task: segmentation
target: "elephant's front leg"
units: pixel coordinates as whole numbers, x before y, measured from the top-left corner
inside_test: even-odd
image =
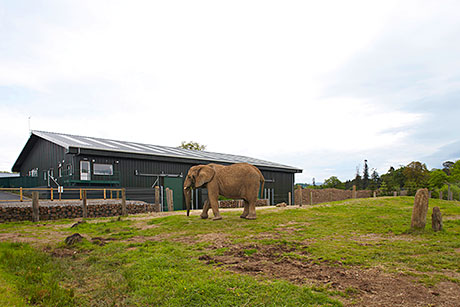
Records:
[[[210,204],[208,199],[207,199],[204,204],[202,212],[200,216],[203,219],[207,219],[208,217],[208,211],[210,207]]]
[[[208,190],[208,199],[210,203],[213,213],[214,217],[213,220],[218,220],[222,219],[222,217],[219,212],[218,205],[218,194],[214,192],[212,192]]]
[[[241,214],[240,218],[246,218],[248,216],[249,212],[249,205],[248,201],[244,200],[243,199],[244,203],[244,209],[242,215]]]

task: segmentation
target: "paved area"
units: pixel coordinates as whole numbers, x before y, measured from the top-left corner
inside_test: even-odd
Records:
[[[4,202],[4,201],[11,202],[18,201],[20,200],[20,196],[17,194],[11,192],[5,191],[0,191],[0,204]]]

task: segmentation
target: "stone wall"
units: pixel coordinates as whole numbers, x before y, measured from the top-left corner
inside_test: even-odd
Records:
[[[219,201],[219,207],[222,208],[242,208],[243,206],[243,200],[221,200],[223,201]],[[256,203],[256,206],[268,206],[269,204],[268,199],[258,199]]]
[[[296,189],[294,195],[295,193],[295,205],[306,205],[322,203],[327,202],[344,200],[353,198],[353,190],[345,190],[330,188],[326,189]],[[372,197],[373,193],[371,190],[357,190],[356,193],[356,198],[365,198]]]
[[[57,203],[53,204],[46,203],[39,206],[39,220],[52,220],[68,218],[82,218],[82,207],[80,202],[76,203],[71,203],[67,202]],[[26,204],[22,203],[20,204],[16,204],[0,205],[0,222],[21,221],[32,220],[32,207],[31,203]],[[121,215],[121,202],[106,201],[101,203],[88,203],[87,208],[87,218],[116,216]],[[127,201],[126,205],[128,214],[135,214],[159,211],[159,205],[149,204],[142,202]]]

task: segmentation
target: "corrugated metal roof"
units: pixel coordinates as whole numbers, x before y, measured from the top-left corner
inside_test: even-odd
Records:
[[[59,145],[67,149],[70,147],[129,153],[178,158],[201,160],[216,162],[238,163],[245,162],[258,166],[262,166],[285,169],[297,172],[302,172],[297,168],[281,164],[253,158],[244,156],[235,155],[203,151],[190,150],[176,147],[171,147],[138,143],[132,142],[113,140],[91,137],[71,135],[51,132],[39,131],[32,131],[32,134]]]

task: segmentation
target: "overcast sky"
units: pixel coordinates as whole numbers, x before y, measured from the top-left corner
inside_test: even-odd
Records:
[[[425,162],[429,168],[440,167],[443,160],[460,160],[460,1],[190,1],[42,1],[0,0],[0,170],[10,170],[29,136],[28,117],[32,129],[171,146],[177,146],[183,141],[193,140],[206,145],[208,151],[245,155],[302,168],[304,173],[296,175],[296,182],[322,181],[334,174],[342,180],[354,178],[358,165],[362,169],[364,159],[382,175],[391,166],[405,165],[414,160]]]

